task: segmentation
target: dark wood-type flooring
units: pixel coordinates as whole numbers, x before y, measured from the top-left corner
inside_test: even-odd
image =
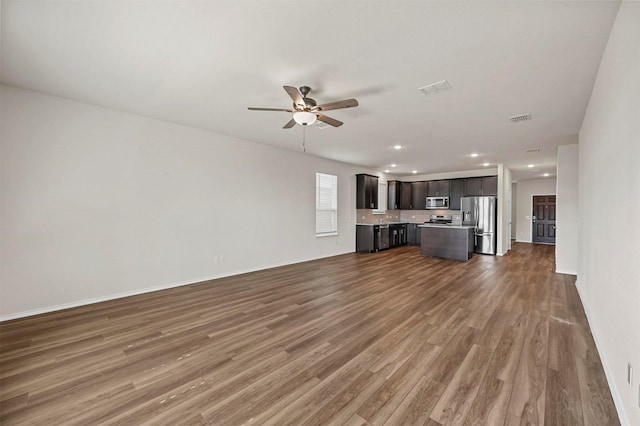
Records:
[[[439,425],[619,425],[600,361],[572,277],[553,273],[554,246],[517,244],[506,257],[477,256],[465,263],[421,257],[418,247],[403,247],[376,254],[350,254],[288,266],[1,323],[0,420],[1,425],[189,425],[198,424],[243,425],[393,425],[416,424]]]

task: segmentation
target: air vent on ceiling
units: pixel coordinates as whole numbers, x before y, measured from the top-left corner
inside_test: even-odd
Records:
[[[532,119],[531,114],[525,114],[523,115],[515,116],[508,118],[510,119],[512,123],[520,123],[526,121],[528,121]]]
[[[524,152],[529,153],[536,153],[540,152],[540,149],[536,149],[538,148],[534,149],[528,149]]]
[[[452,86],[448,82],[447,80],[443,80],[420,88],[419,89],[425,96],[429,95],[433,95],[445,91],[452,90]]]

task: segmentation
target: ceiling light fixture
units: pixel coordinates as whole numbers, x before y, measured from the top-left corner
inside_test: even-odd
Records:
[[[391,164],[391,167],[394,168],[398,165],[395,164]]]
[[[389,173],[391,171],[389,170],[384,170],[385,173]]]
[[[533,168],[534,166],[534,164],[530,164],[526,166],[529,168]]]
[[[298,111],[293,114],[293,118],[296,123],[303,126],[310,125],[314,124],[316,122],[317,118],[315,114],[307,111]]]
[[[479,156],[479,154],[477,153],[471,153],[470,156],[474,158]]]
[[[489,163],[484,163],[482,165],[485,167],[487,167],[491,164]]]
[[[413,174],[417,174],[417,170],[413,170],[412,172]]]
[[[398,144],[396,146],[395,144],[393,148],[397,150],[399,150],[403,148],[403,146]]]
[[[548,173],[544,173],[543,175],[544,177],[548,177],[551,175]]]

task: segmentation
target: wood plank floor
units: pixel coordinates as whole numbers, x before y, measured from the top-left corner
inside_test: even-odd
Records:
[[[4,425],[188,425],[199,424],[234,425],[420,425],[619,425],[602,367],[572,277],[553,273],[554,246],[517,244],[506,257],[477,256],[465,263],[421,257],[417,247],[403,247],[376,254],[350,254],[278,268],[2,323],[0,327],[0,423]]]

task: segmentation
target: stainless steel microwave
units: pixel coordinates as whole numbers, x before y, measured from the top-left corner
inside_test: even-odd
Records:
[[[449,197],[427,197],[426,200],[426,208],[429,209],[448,209],[449,207]]]

